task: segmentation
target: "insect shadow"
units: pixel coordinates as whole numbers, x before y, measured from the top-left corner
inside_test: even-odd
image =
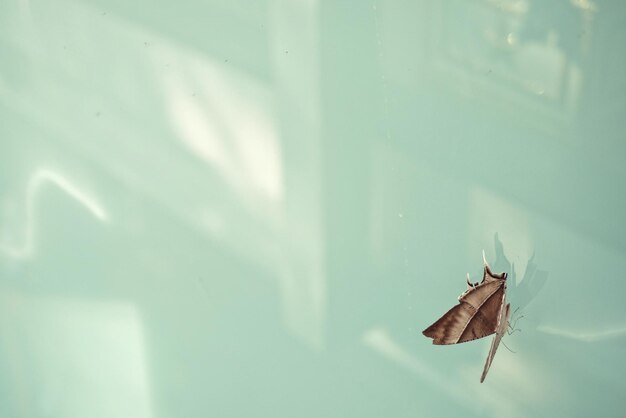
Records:
[[[509,272],[509,288],[508,297],[512,305],[516,307],[513,316],[519,310],[523,310],[540,292],[546,284],[548,276],[548,272],[540,269],[534,261],[535,256],[534,252],[527,263],[523,278],[517,284],[517,275],[515,269],[515,265],[508,260],[505,254],[504,246],[497,233],[494,234],[494,242],[496,259],[493,264],[494,271],[505,271]]]
[[[534,261],[535,256],[534,252],[527,263],[523,278],[517,284],[517,276],[514,263],[511,263],[506,256],[503,244],[497,232],[494,235],[494,243],[496,258],[493,264],[495,270],[505,271],[509,271],[510,283],[509,298],[512,305],[516,307],[512,314],[512,318],[507,329],[507,333],[509,336],[517,332],[522,332],[521,328],[517,326],[518,321],[526,316],[520,311],[527,306],[540,292],[546,284],[548,276],[548,272],[540,269]],[[503,345],[510,351],[515,353],[515,351],[510,349],[503,341]]]

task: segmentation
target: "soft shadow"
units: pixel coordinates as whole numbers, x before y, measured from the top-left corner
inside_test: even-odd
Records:
[[[548,272],[544,270],[539,269],[534,261],[535,255],[534,253],[528,261],[524,272],[524,276],[518,281],[516,276],[515,265],[510,262],[506,257],[503,244],[496,231],[494,235],[494,242],[496,257],[495,262],[492,263],[493,270],[499,272],[509,272],[508,286],[510,288],[508,297],[514,309],[522,309],[528,305],[540,292],[547,282]]]

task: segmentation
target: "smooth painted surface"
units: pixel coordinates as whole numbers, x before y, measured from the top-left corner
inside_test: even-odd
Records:
[[[538,417],[623,416],[626,336],[626,192],[626,77],[626,10],[622,2],[510,0],[498,1],[204,1],[166,2],[4,0],[0,6],[0,417]],[[523,330],[503,339],[514,354],[501,345],[485,383],[478,383],[491,338],[451,347],[433,346],[420,332],[452,306],[465,287],[465,272],[478,282],[484,249],[495,270],[510,270],[509,297]]]

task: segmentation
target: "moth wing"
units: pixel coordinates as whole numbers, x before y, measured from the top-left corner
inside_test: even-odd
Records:
[[[476,319],[478,319],[482,322],[494,332],[496,332],[504,306],[505,292],[506,287],[503,282],[497,282],[484,285],[484,290],[476,287],[476,291],[466,295],[466,301],[471,304],[476,303],[476,311],[477,309]]]
[[[501,316],[497,327],[496,334],[493,339],[480,381],[482,383],[485,379],[491,365],[497,349],[507,327],[509,323],[510,313],[510,304],[507,304],[505,309],[501,310]]]
[[[497,292],[504,286],[504,281],[491,281],[489,282],[484,282],[472,289],[468,291],[461,296],[460,301],[466,302],[478,310]],[[498,307],[499,309],[501,301],[499,301]]]
[[[495,332],[495,326],[486,321],[482,314],[470,305],[463,302],[455,306],[429,327],[423,331],[424,335],[433,339],[433,344],[440,345],[444,345],[461,343],[485,337]]]
[[[441,345],[442,344],[454,344],[458,343],[460,338],[466,327],[475,313],[475,309],[466,303],[461,303],[454,306],[433,324],[423,331],[424,335],[433,339],[433,344]]]
[[[444,344],[457,344],[485,337],[494,333],[498,324],[498,317],[503,303],[505,286],[503,282],[492,282],[483,284],[469,291],[461,297],[460,303],[452,308],[438,320],[422,332],[424,335],[433,339],[433,344],[439,345]]]

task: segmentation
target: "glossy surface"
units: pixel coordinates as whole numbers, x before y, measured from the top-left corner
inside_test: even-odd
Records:
[[[623,2],[457,1],[440,2],[224,1],[155,2],[110,0],[37,2],[21,0],[0,2],[0,413],[1,417],[334,417],[623,416],[626,334],[626,196],[625,131],[626,125],[626,10]],[[502,339],[515,354],[501,345],[484,384],[478,384],[491,338],[454,346],[435,347],[420,332],[454,304],[466,287],[465,272],[479,282],[482,248],[495,271],[510,271],[508,295],[522,330]]]

